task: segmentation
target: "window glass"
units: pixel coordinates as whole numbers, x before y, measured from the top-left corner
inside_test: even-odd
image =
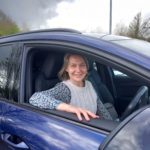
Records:
[[[8,46],[0,46],[0,97],[7,98],[8,98],[8,92],[9,94],[8,87],[8,82],[9,76],[8,71],[7,71],[10,65],[10,60],[11,60],[10,56],[12,51],[12,46],[10,45],[6,45]]]
[[[113,69],[113,72],[115,76],[126,76],[126,77],[128,76],[120,71]]]
[[[9,99],[14,101],[18,101],[18,93],[20,89],[19,86],[20,88],[20,77],[21,71],[22,59],[21,57],[22,47],[19,46],[19,44],[15,43],[15,45],[13,45],[12,50],[12,52],[10,56],[11,60],[10,58],[10,64],[8,72],[9,72],[9,87],[8,85],[9,89]]]

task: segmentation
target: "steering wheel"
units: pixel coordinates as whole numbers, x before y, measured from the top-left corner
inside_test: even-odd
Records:
[[[120,119],[122,121],[123,120],[135,110],[136,110],[138,105],[139,107],[141,103],[141,105],[146,105],[148,100],[148,87],[146,86],[141,86],[138,90],[133,98],[125,110],[123,114]]]

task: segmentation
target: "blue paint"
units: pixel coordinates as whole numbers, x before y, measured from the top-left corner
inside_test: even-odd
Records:
[[[1,123],[3,132],[6,132],[13,135],[19,135],[25,143],[27,143],[30,148],[39,150],[43,149],[64,150],[62,149],[69,150],[71,149],[74,150],[78,149],[83,150],[88,149],[93,150],[98,149],[98,148],[100,144],[104,139],[106,135],[97,132],[92,130],[87,129],[84,127],[79,126],[68,122],[51,117],[47,117],[38,113],[18,107],[14,105],[5,103],[6,102],[1,102],[0,104],[4,111],[1,115],[2,122]]]
[[[97,51],[103,51],[116,56],[120,57],[122,59],[126,60],[150,70],[150,62],[148,57],[141,55],[138,54],[138,53],[131,51],[128,49],[107,41],[100,39],[91,37],[81,34],[70,33],[56,32],[39,32],[35,33],[32,33],[24,34],[17,36],[12,36],[2,39],[1,39],[0,43],[10,42],[19,41],[17,42],[24,41],[57,41],[71,43],[77,44],[97,49]],[[108,34],[107,36],[109,36]]]

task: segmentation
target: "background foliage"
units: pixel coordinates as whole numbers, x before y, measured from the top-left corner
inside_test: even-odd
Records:
[[[16,22],[14,22],[6,15],[0,10],[0,36],[14,34],[20,32],[20,31],[19,27],[14,23]]]
[[[125,26],[124,24],[118,24],[115,29],[114,33],[118,35],[126,36],[139,39],[146,40],[150,42],[150,17],[145,19],[143,19],[141,13],[138,13],[133,19],[130,23],[129,26]]]

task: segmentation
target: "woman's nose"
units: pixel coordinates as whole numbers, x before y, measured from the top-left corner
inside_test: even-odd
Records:
[[[76,69],[76,71],[80,72],[81,71],[81,67],[79,66],[77,66]]]

